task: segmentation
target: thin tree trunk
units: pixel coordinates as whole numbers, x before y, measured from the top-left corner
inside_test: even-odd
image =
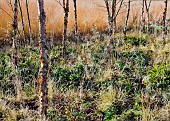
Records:
[[[111,17],[110,8],[109,10],[109,5],[108,1],[105,1],[105,3],[107,11],[108,20],[109,30],[109,34],[110,40],[113,39],[113,18]],[[107,43],[110,44],[110,43],[111,42]]]
[[[10,0],[9,1],[7,0],[5,1],[10,5],[8,5],[11,9],[13,12],[14,8],[12,4],[12,1]],[[2,10],[6,13],[11,17],[9,13],[3,9],[1,7],[1,11]],[[18,25],[17,27],[17,31],[19,36],[20,36],[20,32],[18,28]],[[18,3],[18,2],[17,1],[17,3]]]
[[[13,27],[13,31],[14,29],[13,35],[14,33],[13,37],[13,41],[12,54],[12,63],[14,67],[15,71],[15,77],[14,77],[16,89],[17,91],[16,90],[17,96],[17,100],[21,100],[22,94],[23,94],[22,89],[21,83],[19,78],[18,67],[18,44],[17,46],[18,42],[16,38],[17,34],[18,20],[17,22],[18,14],[18,0],[15,0],[14,3],[14,12]]]
[[[166,0],[164,1],[165,5],[164,10],[162,23],[163,25],[162,35],[164,44],[165,44],[166,32],[167,34],[166,27],[166,22],[167,10],[168,0]]]
[[[24,37],[24,42],[23,40],[22,44],[25,44],[26,40],[25,27],[23,15],[22,9],[21,5],[20,0],[18,0],[19,7],[20,11],[20,13],[22,24],[22,29]]]
[[[40,108],[39,112],[40,114],[40,119],[41,121],[45,121],[46,119],[47,111],[48,99],[47,94],[48,96],[47,80],[48,68],[48,61],[47,52],[48,52],[46,40],[46,27],[45,22],[46,24],[46,18],[44,8],[44,0],[38,0],[39,22],[40,39],[39,43],[40,49],[40,58],[41,66],[39,72],[39,92]]]
[[[124,36],[126,36],[127,30],[127,26],[130,12],[130,5],[131,1],[129,0],[128,3],[128,9],[126,18],[125,22],[124,31],[123,29]]]
[[[142,0],[142,8],[141,13],[140,26],[140,33],[144,32],[143,31],[144,22],[143,24],[144,17],[144,0]]]
[[[64,23],[63,36],[63,43],[62,41],[63,47],[63,56],[66,61],[66,46],[67,36],[67,32],[68,20],[69,6],[69,0],[66,0],[66,2],[65,4],[65,0],[63,0],[64,16]]]
[[[115,31],[117,27],[116,26],[116,16],[115,18],[116,14],[116,4],[117,0],[113,0],[112,5],[112,11],[113,25],[113,30]],[[113,33],[114,35],[114,32]]]
[[[117,0],[113,0],[111,1],[111,5],[109,3],[109,0],[104,0],[105,2],[105,4],[107,12],[108,19],[109,31],[110,40],[109,44],[113,44],[113,40],[114,32],[116,28],[116,18],[120,10],[123,3],[123,0],[120,0],[120,2],[121,2],[119,7],[116,13],[116,10]],[[110,6],[111,6],[111,10],[110,11]]]
[[[109,39],[107,47],[107,52],[111,59],[111,64],[112,62],[113,56],[113,52],[114,52],[114,57],[118,56],[117,55],[116,49],[115,49],[116,47],[116,42],[112,41],[114,40],[114,35],[116,27],[116,18],[120,10],[123,3],[123,0],[118,1],[121,2],[119,7],[118,10],[116,10],[117,0],[111,0],[113,1],[108,0],[104,0],[107,12],[109,29]],[[114,51],[115,50],[115,53]]]
[[[105,0],[105,4],[106,6],[108,19],[109,31],[109,40],[107,44],[107,52],[109,57],[111,58],[110,63],[111,64],[112,63],[113,53],[113,34],[115,26],[114,28],[113,25],[113,23],[114,19],[113,21],[114,13],[112,13],[116,11],[115,10],[113,7],[114,7],[114,4],[112,0],[111,12],[110,9],[110,7],[108,6],[110,6],[108,1],[106,0]]]
[[[149,2],[149,4],[147,4],[147,0],[145,0],[145,4],[147,15],[147,32],[149,32],[150,24],[150,18],[149,13],[151,2],[151,0]]]
[[[75,35],[76,43],[79,43],[77,42],[78,40],[78,30],[77,17],[77,0],[73,0],[74,6],[74,23]]]
[[[28,0],[26,0],[26,7],[27,15],[28,23],[29,27],[28,25],[29,29],[29,32],[30,36],[29,41],[29,45],[32,41],[32,31],[30,19],[29,10],[28,4]]]

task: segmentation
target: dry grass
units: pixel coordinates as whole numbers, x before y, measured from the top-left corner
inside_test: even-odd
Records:
[[[110,107],[115,100],[116,98],[116,92],[113,88],[112,86],[109,86],[107,91],[102,91],[100,92],[100,96],[98,100],[97,101],[98,109],[104,112]]]
[[[100,6],[104,6],[104,2],[101,0],[92,0],[94,1],[86,0],[79,0],[77,1],[78,13],[78,22],[79,30],[80,30],[85,33],[89,32],[90,30],[94,28],[98,30],[102,30],[106,28],[107,26],[107,14],[105,8]],[[47,17],[47,22],[46,24],[47,28],[47,32],[48,34],[52,32],[56,33],[61,35],[63,26],[63,11],[61,6],[54,0],[46,0],[45,3],[45,9]],[[4,11],[0,9],[0,17],[1,15],[0,24],[0,37],[10,37],[12,32],[10,31],[12,30],[11,26],[12,22],[12,18],[10,18],[13,16],[11,8],[10,8],[5,0],[1,0],[0,3],[0,7],[4,9],[9,15],[7,15]],[[38,21],[37,4],[35,0],[30,0],[29,7],[30,11],[31,23],[33,29],[34,35],[38,35]],[[156,21],[161,19],[163,11],[163,7],[164,3],[163,1],[156,1],[152,3],[150,11],[151,15],[150,16],[152,21]],[[137,1],[138,2],[133,1],[135,2],[132,2],[132,6],[130,16],[129,26],[133,26],[135,23],[138,24],[141,11],[141,2]],[[69,31],[73,31],[74,29],[74,19],[73,4],[71,0],[70,2],[69,25]],[[117,26],[120,27],[124,25],[125,18],[126,14],[126,9],[124,6],[121,10],[119,15],[117,19]],[[23,0],[22,3],[24,17],[24,20],[27,27],[26,30],[28,34],[28,28],[25,4]],[[19,28],[21,31],[21,20],[19,17]],[[169,16],[169,12],[168,10],[168,14]],[[170,6],[170,4],[167,5]],[[9,17],[10,14],[11,17]]]

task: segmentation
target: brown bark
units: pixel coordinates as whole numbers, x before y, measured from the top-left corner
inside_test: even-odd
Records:
[[[113,44],[116,42],[113,42],[115,30],[116,28],[116,18],[120,10],[123,3],[123,0],[118,1],[120,2],[120,5],[118,9],[116,9],[117,4],[117,0],[111,0],[113,1],[105,0],[104,0],[107,12],[109,29],[109,38],[110,38],[107,46],[108,48],[107,47],[107,51],[109,55],[110,57],[111,55],[111,59],[113,55],[113,51],[115,46]],[[115,51],[115,55],[116,57],[116,53]]]
[[[18,0],[15,0],[14,3],[14,12],[13,25],[14,34],[14,38],[16,38],[17,33],[18,21],[17,22],[18,16]],[[16,63],[15,65],[17,65]],[[15,43],[14,42],[14,44],[15,44]]]
[[[167,34],[166,27],[166,22],[167,10],[168,0],[166,0],[164,1],[165,5],[164,10],[162,23],[163,27],[162,34],[164,44],[165,44],[166,32]]]
[[[116,10],[117,2],[117,0],[113,0],[109,2],[109,0],[104,0],[105,2],[106,9],[107,11],[108,21],[109,29],[110,43],[108,44],[112,44],[113,42],[113,40],[114,32],[116,28],[116,18],[120,10],[123,3],[123,0],[118,1],[120,2],[120,6],[119,6],[118,10]]]
[[[127,30],[127,26],[129,18],[130,10],[130,5],[131,1],[129,0],[128,3],[128,7],[127,14],[125,22],[124,31],[123,29],[124,36],[126,36]]]
[[[20,0],[18,0],[18,4],[19,6],[21,19],[22,24],[22,28],[24,39],[23,37],[24,41],[21,43],[24,44],[26,43],[26,40],[25,27],[23,15],[22,9],[21,5]]]
[[[28,24],[30,37],[29,38],[29,45],[32,41],[32,31],[30,19],[29,11],[28,0],[26,0],[26,8],[27,14]]]
[[[64,23],[63,36],[63,43],[62,41],[63,47],[63,51],[62,49],[64,59],[66,59],[66,47],[67,33],[68,20],[69,6],[69,0],[63,0],[63,4],[64,14]]]
[[[18,14],[18,0],[15,0],[14,3],[14,11],[13,26],[13,31],[14,29],[13,36],[13,40],[12,55],[12,63],[15,70],[14,69],[15,73],[15,77],[13,78],[15,81],[16,90],[18,91],[16,91],[17,95],[17,100],[21,100],[22,94],[23,94],[22,92],[22,88],[21,83],[19,78],[18,69],[18,42],[16,38],[17,34],[18,20],[17,22]]]
[[[144,23],[144,4],[145,6],[144,1],[146,0],[142,0],[142,8],[141,13],[140,26],[140,31],[142,34]]]
[[[116,16],[115,18],[116,12],[116,4],[117,0],[113,0],[112,3],[112,12],[113,24],[113,28],[114,26],[113,30],[117,29],[116,28]],[[114,33],[113,32],[113,34],[114,34]]]
[[[75,34],[76,44],[78,40],[78,29],[77,16],[77,0],[73,0],[74,6],[74,24]]]
[[[113,15],[112,12],[113,12],[113,8],[112,8],[112,11],[110,11],[110,7],[109,7],[110,6],[108,0],[105,1],[106,9],[107,9],[107,16],[108,16],[108,25],[109,25],[109,37],[110,37],[110,42],[108,43],[108,47],[112,42],[113,41]],[[113,6],[112,6],[113,7]],[[109,53],[110,53],[110,52]]]
[[[46,119],[47,111],[48,99],[47,97],[48,93],[47,82],[48,66],[48,61],[47,52],[48,52],[46,40],[46,27],[45,22],[46,24],[46,18],[44,8],[44,0],[38,0],[38,4],[39,18],[40,39],[39,43],[40,49],[40,58],[41,66],[39,72],[39,94],[40,106],[39,110],[40,116],[40,120],[45,121]]]
[[[147,32],[149,32],[150,24],[150,15],[149,14],[151,13],[149,13],[151,2],[151,0],[149,2],[149,4],[147,4],[147,0],[143,1],[145,2],[146,12],[147,16],[146,14],[147,20]]]

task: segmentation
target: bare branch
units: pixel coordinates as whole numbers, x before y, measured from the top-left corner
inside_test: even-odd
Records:
[[[13,9],[12,1],[10,0],[8,0],[10,1],[6,0],[7,4],[11,9],[13,12],[14,7]]]
[[[122,5],[124,0],[121,0],[121,2],[116,14],[115,15],[113,19],[114,19],[118,16],[120,9],[121,11]]]
[[[14,18],[5,10],[1,7],[0,8],[3,12],[4,12],[12,19]]]
[[[64,7],[60,0],[55,0],[63,9]]]

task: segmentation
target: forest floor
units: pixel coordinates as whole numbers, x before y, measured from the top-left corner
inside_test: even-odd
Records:
[[[129,34],[125,37],[120,34],[116,34],[113,47],[114,47],[113,51],[110,56],[107,52],[107,45],[109,38],[106,33],[98,32],[96,31],[88,35],[83,35],[78,39],[78,43],[75,43],[74,37],[68,37],[66,52],[66,59],[63,58],[62,51],[62,46],[58,44],[53,45],[53,37],[48,44],[49,49],[48,53],[49,63],[48,86],[48,112],[47,116],[49,121],[170,121],[170,48],[170,42],[168,39],[164,45],[163,42],[158,36],[152,35],[142,34],[142,36],[138,34]],[[20,47],[18,51],[18,73],[22,86],[23,96],[19,102],[16,98],[16,87],[13,78],[15,74],[12,64],[11,57],[11,48],[5,49],[5,45],[2,52],[0,50],[0,120],[5,121],[35,121],[39,119],[38,110],[39,103],[38,98],[38,76],[40,64],[39,59],[39,48],[35,46]]]

